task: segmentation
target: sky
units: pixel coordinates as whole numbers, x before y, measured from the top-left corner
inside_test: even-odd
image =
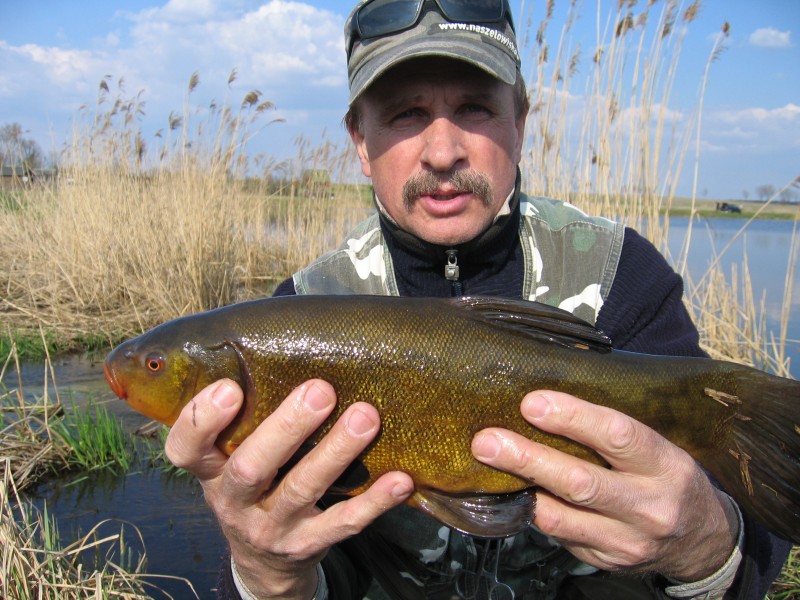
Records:
[[[113,95],[122,79],[126,97],[138,96],[146,105],[138,123],[146,139],[165,126],[170,112],[182,113],[186,105],[200,113],[213,101],[237,106],[248,91],[255,89],[275,105],[247,149],[281,159],[295,155],[300,135],[313,144],[324,138],[345,145],[346,137],[341,121],[347,102],[347,78],[342,28],[352,0],[128,0],[101,2],[94,0],[0,0],[0,125],[16,122],[48,153],[59,150],[69,138],[81,106],[94,107],[101,80],[107,77]],[[705,0],[695,21],[681,31],[680,64],[671,96],[676,123],[688,123],[698,104],[698,90],[715,39],[725,21],[731,26],[722,54],[712,63],[702,100],[702,123],[696,183],[693,159],[683,167],[678,194],[721,199],[756,198],[756,187],[769,183],[778,189],[800,177],[800,0]],[[616,1],[582,0],[581,16],[572,34],[589,61],[597,44],[598,1],[601,15],[616,7]],[[523,29],[534,31],[544,15],[544,0],[510,0],[521,42]],[[569,2],[556,0],[556,14],[549,30],[558,32]],[[533,64],[522,64],[529,88],[535,86]],[[201,82],[189,96],[186,85],[195,71]],[[523,63],[533,53],[528,46],[522,48]],[[228,85],[231,70],[236,69],[236,80]],[[577,85],[569,93],[580,96]]]

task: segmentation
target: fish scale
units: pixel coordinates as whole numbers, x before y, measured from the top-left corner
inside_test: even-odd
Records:
[[[536,303],[494,298],[435,299],[370,296],[299,296],[242,303],[168,322],[114,349],[105,362],[110,386],[142,413],[170,425],[184,405],[205,386],[225,376],[239,383],[245,392],[244,407],[216,443],[229,455],[298,385],[314,377],[331,382],[339,399],[333,415],[308,441],[304,451],[314,446],[349,405],[359,400],[375,405],[381,416],[380,434],[335,489],[358,494],[387,471],[406,470],[416,483],[412,503],[454,528],[483,537],[500,537],[520,531],[532,521],[535,496],[528,482],[475,461],[470,449],[473,436],[485,427],[504,427],[552,448],[604,466],[598,453],[573,441],[538,430],[523,419],[518,408],[525,394],[536,389],[559,390],[620,411],[649,426],[696,458],[740,505],[777,534],[800,542],[799,430],[796,421],[800,384],[734,363],[703,358],[653,356],[612,350],[610,341],[597,330],[564,311]]]

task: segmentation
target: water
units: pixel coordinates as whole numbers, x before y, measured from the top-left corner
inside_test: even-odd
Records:
[[[146,573],[188,578],[200,599],[214,599],[217,575],[226,546],[215,519],[205,503],[200,485],[192,476],[177,477],[158,470],[136,467],[127,473],[113,474],[106,470],[91,473],[84,478],[74,475],[48,482],[34,489],[28,496],[40,510],[46,501],[48,513],[55,517],[62,543],[66,545],[88,533],[98,523],[107,520],[100,532],[103,536],[118,534],[125,523],[125,539],[135,552],[147,556]],[[151,421],[114,396],[106,383],[101,362],[85,356],[69,356],[56,358],[52,369],[61,401],[68,408],[73,400],[78,407],[90,401],[101,403],[119,420],[127,431],[133,432]],[[53,402],[51,375],[41,364],[23,364],[20,368],[24,393],[41,397],[45,379],[49,380],[48,391]],[[184,582],[167,578],[148,578],[150,582],[169,596],[148,587],[148,592],[155,598],[192,598],[191,589]],[[16,373],[12,373],[4,380],[9,388],[16,385]],[[142,546],[130,523],[138,529],[142,537]]]
[[[76,483],[70,479],[51,481],[38,487],[29,496],[40,509],[46,501],[50,514],[54,514],[62,543],[68,543],[88,533],[99,523],[109,520],[100,527],[98,538],[118,534],[125,524],[124,543],[134,551],[133,565],[143,553],[148,558],[144,572],[188,579],[201,599],[215,598],[214,591],[217,575],[226,547],[216,522],[204,501],[201,487],[193,477],[170,475],[163,471],[148,469],[117,475],[104,470]],[[185,582],[163,577],[150,577],[146,580],[159,588],[146,590],[155,598],[192,598],[191,589]],[[129,523],[134,525],[141,535],[142,543]],[[111,559],[119,564],[120,557],[115,556]]]
[[[199,485],[190,478],[174,478],[159,472],[135,470],[122,476],[97,474],[77,484],[61,481],[51,482],[35,491],[34,495],[39,505],[47,498],[49,508],[57,517],[63,540],[70,541],[104,519],[117,519],[131,522],[141,530],[148,558],[148,572],[186,577],[190,579],[201,598],[213,598],[216,575],[225,546],[215,521],[204,503]],[[789,222],[757,221],[748,226],[747,232],[722,258],[721,263],[727,273],[733,264],[740,265],[746,251],[756,298],[760,298],[763,291],[767,291],[766,318],[771,327],[778,326],[793,225]],[[131,432],[148,421],[112,395],[105,382],[100,363],[80,356],[58,359],[54,365],[55,377],[63,401],[71,394],[80,405],[87,398],[108,403],[107,408],[120,419]],[[737,232],[744,221],[734,219],[710,219],[694,226],[689,272],[695,280],[702,276],[715,256]],[[800,277],[795,282],[789,323],[790,351],[793,376],[800,379]],[[26,391],[41,394],[45,368],[39,365],[22,365],[23,386]],[[677,257],[688,225],[688,219],[672,218],[669,251]],[[153,581],[177,598],[191,597],[185,585],[167,580]],[[106,532],[119,532],[119,524],[112,523],[104,527]],[[13,374],[5,379],[8,385],[14,385],[17,376]]]
[[[719,260],[723,272],[729,275],[734,265],[741,276],[743,262],[746,257],[754,295],[758,302],[765,295],[765,317],[768,329],[777,333],[780,326],[786,276],[794,226],[792,221],[763,221],[752,221]],[[702,277],[717,256],[742,227],[744,220],[720,218],[695,222],[691,236],[691,253],[688,263],[689,276],[695,281]],[[787,336],[789,340],[787,355],[790,359],[791,373],[794,378],[800,379],[800,277],[795,266],[795,275],[792,287]],[[669,248],[672,255],[677,257],[688,228],[688,218],[672,218],[670,222]]]

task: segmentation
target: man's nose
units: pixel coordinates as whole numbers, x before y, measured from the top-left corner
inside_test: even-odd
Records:
[[[434,171],[449,171],[458,165],[459,161],[466,160],[467,156],[464,137],[465,132],[450,120],[446,118],[440,117],[431,121],[423,133],[423,148],[420,160]]]

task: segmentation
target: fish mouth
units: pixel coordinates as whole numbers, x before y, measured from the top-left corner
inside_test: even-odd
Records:
[[[120,383],[115,377],[112,369],[107,362],[104,362],[104,371],[105,377],[110,387],[115,394],[121,399],[126,400],[127,395],[124,389]]]

